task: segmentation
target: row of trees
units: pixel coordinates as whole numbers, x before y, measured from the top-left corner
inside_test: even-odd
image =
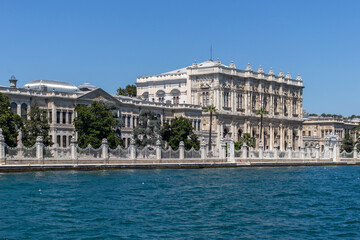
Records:
[[[102,139],[106,138],[110,147],[114,148],[120,144],[123,145],[121,137],[121,126],[123,126],[123,122],[118,118],[115,110],[116,106],[112,103],[94,102],[90,105],[79,105],[75,107],[77,114],[77,116],[74,121],[76,131],[78,132],[78,145],[83,148],[90,144],[92,147],[97,148],[102,144]],[[148,146],[155,146],[158,139],[161,141],[162,146],[166,147],[170,147],[175,150],[179,148],[179,143],[183,140],[186,149],[190,149],[193,147],[199,150],[200,144],[197,136],[193,133],[193,129],[189,120],[182,117],[175,118],[171,124],[167,123],[161,124],[161,119],[159,115],[152,111],[148,110],[143,110],[140,112],[138,125],[134,128],[133,132],[136,145],[141,148]]]

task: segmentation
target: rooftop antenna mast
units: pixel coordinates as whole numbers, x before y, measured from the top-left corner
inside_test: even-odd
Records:
[[[210,49],[210,61],[212,61],[212,44],[211,42]]]

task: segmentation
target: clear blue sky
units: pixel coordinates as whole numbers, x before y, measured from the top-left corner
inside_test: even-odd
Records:
[[[288,72],[294,77],[300,73],[304,81],[304,109],[312,113],[360,114],[359,110],[354,107],[359,96],[360,78],[359,74],[360,54],[360,1],[288,1],[150,1],[76,1],[36,1],[0,0],[0,85],[8,85],[8,79],[13,73],[19,80],[19,86],[36,79],[45,79],[65,81],[78,85],[84,82],[89,82],[111,93],[115,93],[117,88],[134,83],[137,76],[161,73],[190,65],[194,61],[208,61],[210,42],[213,46],[213,59],[219,57],[222,62],[227,65],[233,60],[238,68],[244,69],[249,61],[255,70],[261,65],[267,73],[271,65],[277,74],[281,70]]]

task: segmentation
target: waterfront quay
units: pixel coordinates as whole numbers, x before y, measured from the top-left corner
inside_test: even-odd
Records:
[[[243,162],[239,159],[237,162],[233,163],[222,161],[212,161],[210,160],[202,162],[201,161],[195,162],[152,162],[136,161],[125,163],[112,164],[100,163],[74,164],[28,164],[4,165],[0,166],[0,172],[17,172],[40,171],[57,171],[72,170],[87,171],[100,170],[123,169],[189,169],[212,168],[241,168],[264,167],[290,167],[313,166],[349,166],[360,165],[360,160],[350,159],[346,159],[336,162],[323,160],[319,161],[308,161],[300,160],[285,161],[281,159],[270,161],[266,159],[260,160]]]

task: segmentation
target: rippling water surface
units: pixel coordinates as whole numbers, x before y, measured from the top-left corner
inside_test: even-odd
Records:
[[[360,167],[354,166],[344,167],[310,167],[276,168],[165,170],[117,170],[82,172],[73,171],[61,172],[6,173],[0,174],[0,239],[190,239],[339,239],[360,239]]]

